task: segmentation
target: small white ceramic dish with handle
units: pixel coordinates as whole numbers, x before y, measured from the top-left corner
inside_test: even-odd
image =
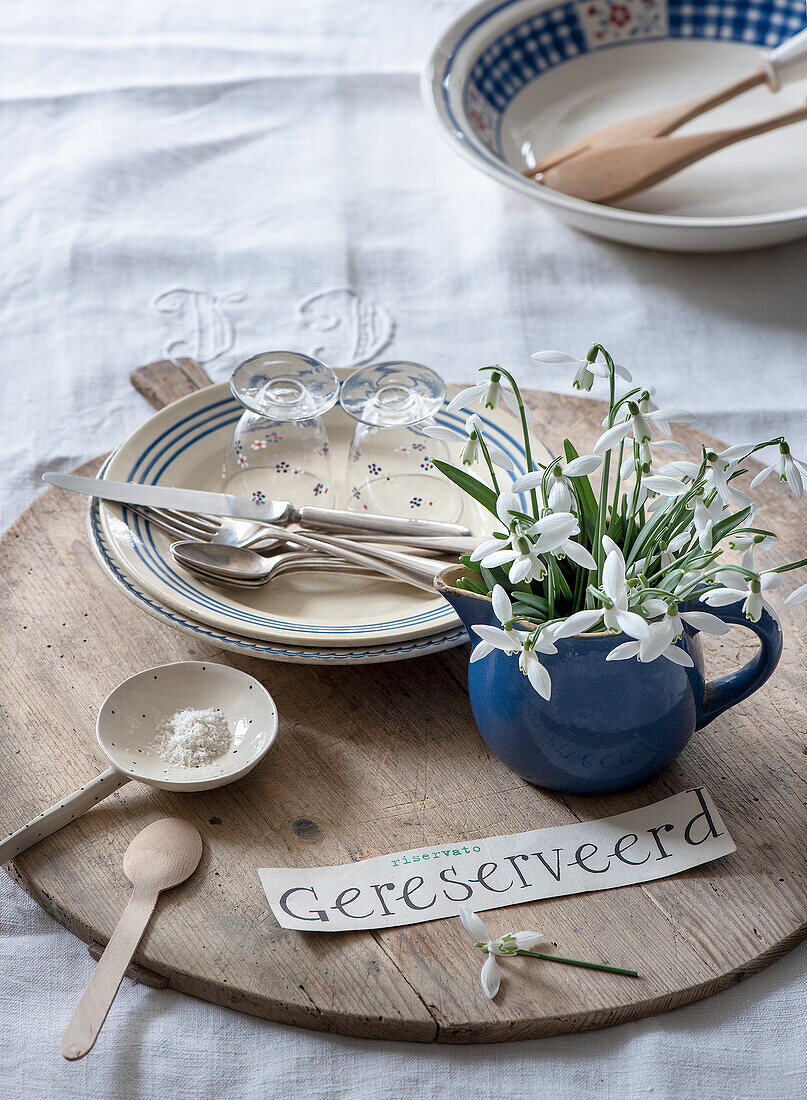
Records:
[[[180,662],[146,669],[122,682],[107,696],[99,710],[96,726],[98,744],[110,762],[110,768],[55,804],[0,843],[0,864],[15,858],[42,839],[52,834],[133,779],[161,789],[183,793],[212,789],[239,780],[258,764],[275,740],[279,717],[272,697],[259,681],[238,669],[213,662]],[[159,753],[157,740],[160,723],[186,708],[220,710],[229,728],[232,742],[228,751],[205,765],[186,767],[168,763]]]
[[[771,245],[807,236],[807,124],[773,132],[715,154],[661,184],[610,207],[562,195],[525,178],[522,173],[536,159],[603,126],[692,98],[746,75],[760,66],[760,56],[775,50],[807,26],[805,0],[503,0],[483,0],[448,27],[433,52],[424,79],[424,96],[454,148],[477,168],[542,204],[565,223],[599,236],[644,247],[680,251],[731,251]],[[687,125],[679,134],[745,124],[777,111],[803,106],[806,88],[803,81],[786,85],[775,98],[764,85]]]

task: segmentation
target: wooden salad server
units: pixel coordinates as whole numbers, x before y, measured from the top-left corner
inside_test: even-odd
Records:
[[[155,908],[160,892],[183,883],[197,869],[202,853],[202,839],[197,829],[186,821],[176,818],[166,818],[154,822],[139,832],[127,848],[123,863],[125,874],[134,887],[127,906],[107,945],[63,1035],[60,1049],[65,1058],[76,1061],[92,1049],[126,971]]]
[[[760,56],[760,68],[748,75],[714,91],[670,107],[608,125],[545,156],[522,173],[529,178],[541,177],[560,164],[587,153],[606,148],[612,148],[645,140],[665,137],[690,121],[758,86],[767,83],[772,92],[777,92],[784,84],[807,76],[807,28],[768,53]],[[537,181],[546,184],[545,178]]]
[[[797,122],[807,120],[807,105],[752,124],[690,135],[638,140],[617,146],[594,149],[564,161],[543,173],[541,182],[550,188],[587,201],[604,204],[613,203],[654,185],[715,152],[736,143]]]

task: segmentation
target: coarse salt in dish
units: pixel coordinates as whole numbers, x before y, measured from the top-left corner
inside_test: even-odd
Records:
[[[186,708],[163,720],[158,727],[156,746],[161,757],[170,764],[187,767],[198,767],[208,764],[231,749],[232,738],[227,722],[220,710],[212,707],[205,709]]]

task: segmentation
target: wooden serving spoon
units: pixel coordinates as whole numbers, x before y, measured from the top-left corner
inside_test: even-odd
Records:
[[[200,862],[203,846],[199,831],[188,822],[177,818],[166,818],[154,822],[137,834],[126,851],[123,863],[124,871],[134,888],[127,906],[107,945],[63,1035],[60,1049],[65,1058],[76,1061],[92,1049],[122,980],[156,905],[160,892],[178,885],[192,875]]]
[[[807,119],[807,106],[791,110],[753,124],[692,135],[653,138],[629,142],[615,147],[605,147],[582,153],[559,163],[542,174],[540,182],[552,189],[583,200],[605,204],[613,203],[656,184],[715,152],[743,140]]]

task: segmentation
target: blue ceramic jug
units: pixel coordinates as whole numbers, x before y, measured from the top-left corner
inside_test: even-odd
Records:
[[[557,641],[557,655],[540,655],[551,677],[552,689],[549,702],[537,694],[519,668],[517,659],[497,650],[469,666],[469,694],[475,721],[490,750],[521,776],[540,787],[571,793],[606,793],[629,787],[656,774],[681,752],[692,736],[724,711],[749,696],[771,676],[782,654],[782,633],[778,620],[764,609],[758,623],[747,621],[741,603],[708,610],[728,623],[745,626],[760,637],[760,652],[738,671],[706,683],[698,632],[688,627],[679,643],[691,656],[695,666],[686,669],[661,657],[647,664],[632,660],[606,662],[608,651],[626,640],[624,635],[582,635]],[[461,618],[474,644],[480,640],[471,628],[475,625],[499,626],[490,599],[454,587],[464,568],[458,565],[445,571],[434,583]]]

